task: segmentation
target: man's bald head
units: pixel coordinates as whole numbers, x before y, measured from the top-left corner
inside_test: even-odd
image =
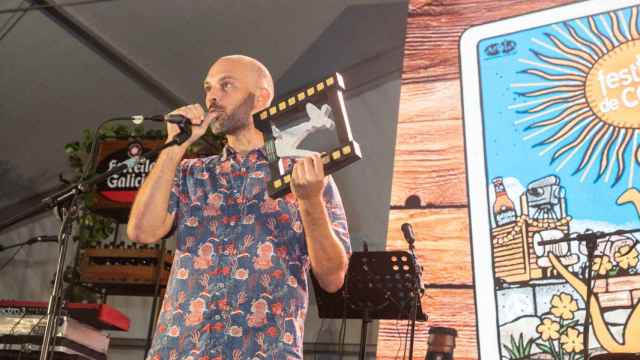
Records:
[[[247,56],[239,55],[230,55],[218,59],[211,67],[204,81],[205,102],[209,113],[217,113],[216,120],[211,122],[212,130],[216,133],[231,134],[238,130],[252,125],[251,116],[256,112],[268,107],[273,99],[274,93],[274,87],[271,75],[266,67],[258,61]]]
[[[266,89],[269,94],[268,102],[266,106],[270,104],[274,96],[274,83],[271,75],[268,69],[259,61],[246,55],[230,55],[219,58],[212,67],[219,62],[231,62],[236,64],[243,68],[246,73],[250,75],[249,79],[253,92],[257,94],[262,89]]]

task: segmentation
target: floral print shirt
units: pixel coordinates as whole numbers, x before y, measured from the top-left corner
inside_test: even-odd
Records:
[[[193,359],[219,360],[224,359],[302,359],[303,331],[308,302],[308,285],[306,273],[310,266],[303,228],[295,196],[290,194],[278,199],[271,199],[266,192],[270,171],[263,149],[256,149],[243,156],[227,145],[220,156],[183,160],[178,167],[170,198],[169,213],[176,212],[177,247],[167,288],[148,359],[154,360]],[[347,223],[340,196],[333,181],[330,177],[323,194],[327,211],[335,234],[342,242],[346,252],[351,253]],[[285,167],[291,169],[294,161],[284,161]]]

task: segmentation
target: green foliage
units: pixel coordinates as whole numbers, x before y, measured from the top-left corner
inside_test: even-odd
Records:
[[[579,322],[578,320],[573,320],[563,324],[560,329],[559,332],[561,334],[565,334],[566,331],[570,328],[576,326]]]
[[[538,349],[544,353],[548,353],[550,354],[555,353],[555,350],[552,349],[551,346],[544,343],[537,343],[535,344]]]
[[[522,332],[519,336],[517,343],[515,339],[511,334],[511,346],[505,344],[503,345],[505,349],[509,355],[509,359],[526,359],[530,358],[532,345],[534,344],[535,339],[531,338],[525,343],[523,337]]]

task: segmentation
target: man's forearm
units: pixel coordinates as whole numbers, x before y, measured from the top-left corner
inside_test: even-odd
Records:
[[[132,207],[127,228],[128,235],[131,240],[145,243],[158,241],[162,237],[170,230],[173,219],[167,212],[171,190],[176,169],[184,153],[183,149],[179,147],[170,147],[161,152],[152,170],[146,178],[139,190]]]
[[[307,246],[313,272],[322,287],[329,292],[334,292],[340,289],[343,284],[348,265],[348,258],[344,247],[332,229],[331,222],[328,216],[323,198],[313,200],[299,201],[299,207],[305,234]]]

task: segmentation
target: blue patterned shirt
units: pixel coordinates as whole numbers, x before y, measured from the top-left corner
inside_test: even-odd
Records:
[[[290,194],[278,199],[271,199],[267,192],[267,182],[271,175],[263,149],[256,149],[243,156],[226,146],[221,156],[183,160],[178,167],[170,199],[169,213],[176,212],[177,247],[165,296],[148,359],[238,360],[253,359],[302,359],[303,330],[308,303],[307,271],[310,263],[298,206],[294,195]],[[346,219],[340,196],[334,181],[330,177],[323,195],[333,230],[349,255],[351,250]],[[285,167],[291,169],[294,162],[286,160]]]

